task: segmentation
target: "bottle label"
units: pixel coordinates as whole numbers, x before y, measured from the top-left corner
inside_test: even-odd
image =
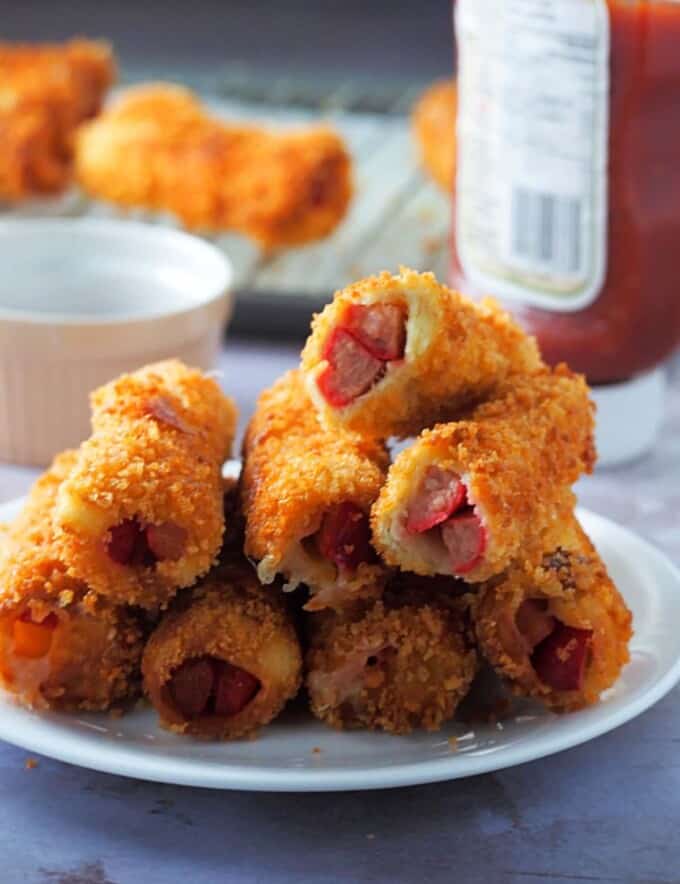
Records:
[[[455,17],[458,51],[458,93],[456,209],[456,243],[463,271],[474,287],[486,293],[557,311],[577,311],[596,300],[606,272],[607,232],[607,169],[609,89],[609,17],[605,0],[457,0]]]

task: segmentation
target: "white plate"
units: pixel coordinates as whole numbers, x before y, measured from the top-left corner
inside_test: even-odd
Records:
[[[599,516],[581,510],[580,516],[634,614],[635,634],[631,644],[631,661],[618,681],[597,706],[561,717],[534,709],[497,725],[470,726],[454,722],[438,733],[396,737],[367,732],[335,733],[300,711],[290,713],[262,731],[256,740],[230,743],[201,743],[160,730],[154,712],[145,708],[116,720],[104,714],[74,715],[31,712],[16,705],[8,695],[0,693],[0,738],[31,751],[95,770],[160,782],[213,788],[282,791],[320,791],[385,788],[453,779],[505,768],[549,755],[590,740],[634,718],[664,696],[680,678],[680,645],[676,639],[680,616],[680,573],[658,551],[632,533]],[[0,522],[13,517],[21,501],[0,505]],[[455,752],[448,737],[458,738]]]

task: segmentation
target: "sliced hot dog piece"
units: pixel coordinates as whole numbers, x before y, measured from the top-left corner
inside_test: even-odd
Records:
[[[400,306],[393,304],[377,304],[368,306],[355,304],[349,307],[343,317],[343,325],[373,357],[385,361],[390,361],[403,358],[406,336],[405,314]]]
[[[593,631],[589,629],[579,629],[558,622],[554,631],[535,648],[531,661],[535,671],[542,682],[557,691],[566,691],[581,690],[584,682],[585,672]]]
[[[158,525],[149,525],[146,530],[146,540],[150,550],[158,561],[176,561],[182,557],[187,539],[187,532],[183,527],[170,522],[166,522]]]
[[[37,659],[43,657],[49,652],[52,642],[54,631],[58,624],[58,619],[55,613],[50,613],[42,621],[37,622],[32,619],[30,611],[26,609],[13,625],[13,632],[14,652],[17,656],[30,659]]]
[[[346,329],[336,328],[329,336],[323,354],[329,364],[317,379],[318,386],[325,399],[335,407],[344,407],[367,391],[377,381],[384,371],[384,362],[376,358]]]
[[[442,539],[449,553],[452,571],[455,574],[464,574],[472,570],[480,560],[486,548],[486,531],[480,519],[470,507],[455,515],[442,524],[441,531]]]
[[[218,716],[234,716],[243,710],[259,691],[261,685],[258,679],[246,670],[223,661],[215,661],[214,665],[216,676],[214,712]]]
[[[530,652],[553,632],[557,622],[554,617],[547,612],[547,601],[543,599],[527,599],[522,602],[517,611],[515,620],[517,628],[523,637]]]
[[[127,519],[110,529],[110,537],[107,546],[108,555],[117,563],[123,565],[127,565],[132,562],[135,552],[135,548],[142,533],[142,530],[137,521],[133,519]]]
[[[444,470],[433,464],[427,469],[416,494],[410,503],[407,516],[406,527],[407,532],[413,534],[422,533],[445,521],[451,516],[466,502],[466,490],[458,475],[451,471]]]
[[[173,701],[179,712],[185,719],[190,720],[207,713],[215,681],[215,675],[211,660],[207,657],[188,659],[175,670],[168,684],[168,688]]]
[[[129,566],[151,567],[156,563],[157,558],[149,546],[147,538],[147,531],[136,518],[127,519],[110,529],[110,536],[107,546],[107,552],[112,559],[119,564]]]
[[[112,559],[121,565],[151,567],[158,561],[176,561],[183,555],[187,537],[186,529],[170,522],[143,527],[137,519],[127,519],[110,529],[110,538],[107,545],[107,552]]]
[[[325,513],[319,530],[316,536],[317,546],[322,556],[344,570],[355,570],[362,562],[371,561],[375,555],[370,543],[370,528],[368,516],[356,504],[346,501],[334,507]]]

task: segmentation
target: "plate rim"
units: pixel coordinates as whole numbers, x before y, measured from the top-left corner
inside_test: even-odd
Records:
[[[123,746],[96,746],[75,736],[70,738],[61,733],[56,738],[49,719],[13,703],[9,694],[0,693],[0,740],[26,750],[66,763],[98,772],[165,784],[213,789],[273,792],[306,792],[359,791],[393,788],[453,780],[503,770],[553,755],[584,744],[614,730],[642,714],[666,695],[680,680],[680,647],[673,663],[642,695],[604,716],[585,721],[576,733],[569,729],[522,740],[497,753],[466,756],[466,765],[459,764],[462,755],[452,752],[450,757],[404,762],[377,768],[351,766],[345,769],[326,770],[310,768],[270,769],[228,761],[218,769],[197,767],[195,760],[164,756],[140,755],[136,750]],[[630,529],[585,508],[577,507],[577,517],[604,530],[614,530],[624,542],[638,547],[680,587],[680,570],[667,555]],[[6,725],[2,712],[10,708],[14,704],[19,715],[28,714],[36,716],[36,724],[30,730],[27,738]],[[0,504],[0,520],[20,506],[25,498],[17,498]]]

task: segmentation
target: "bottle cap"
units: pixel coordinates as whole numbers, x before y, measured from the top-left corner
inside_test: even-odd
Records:
[[[651,450],[657,438],[664,416],[665,372],[662,367],[619,384],[592,387],[593,398],[597,405],[596,422],[596,443],[598,454],[598,465],[607,467],[621,464],[641,456]]]

